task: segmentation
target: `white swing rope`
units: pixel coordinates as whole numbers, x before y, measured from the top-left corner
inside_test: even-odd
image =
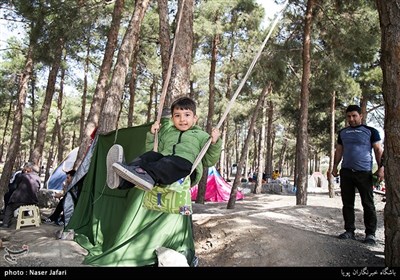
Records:
[[[160,123],[165,100],[168,88],[169,83],[171,76],[172,68],[174,57],[176,45],[176,39],[179,32],[181,21],[184,5],[185,0],[182,0],[177,24],[174,38],[173,43],[173,45],[170,57],[169,62],[167,73],[163,86],[162,91],[162,93],[160,97],[159,105],[157,117],[157,122]],[[154,144],[153,151],[157,152],[158,148],[158,130],[156,130],[154,137]]]
[[[219,122],[215,128],[218,129],[220,128],[234,104],[237,97],[243,87],[261,54],[274,29],[278,22],[280,13],[285,9],[288,3],[288,0],[286,0],[282,7],[280,11],[276,14],[275,19],[265,39],[260,47],[258,52],[254,58],[246,74],[242,80],[240,84],[235,93],[228,104],[226,109]],[[210,138],[204,146],[196,159],[193,164],[192,169],[190,174],[195,170],[197,166],[201,161],[203,157],[207,151],[211,143],[212,139]]]

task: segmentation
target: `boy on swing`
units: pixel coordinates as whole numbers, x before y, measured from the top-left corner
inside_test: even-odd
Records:
[[[195,185],[200,181],[203,171],[203,166],[210,167],[216,164],[221,154],[222,141],[219,139],[220,135],[220,130],[213,128],[211,136],[198,126],[195,124],[198,118],[196,114],[196,103],[191,99],[187,97],[181,97],[174,101],[171,106],[171,119],[165,118],[162,119],[162,124],[155,122],[148,133],[146,140],[146,147],[149,149],[154,143],[154,135],[158,130],[158,152],[150,150],[138,157],[128,164],[124,163],[123,149],[121,145],[116,144],[111,147],[107,155],[107,185],[112,189],[118,188],[123,189],[135,186],[145,191],[151,191],[155,184],[168,185],[173,183],[180,179],[184,178],[190,174],[191,186]],[[193,173],[191,171],[193,164],[210,137],[211,137],[211,145]],[[132,184],[127,184],[124,180],[125,180]]]

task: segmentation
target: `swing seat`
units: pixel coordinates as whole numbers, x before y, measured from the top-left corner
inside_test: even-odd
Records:
[[[192,213],[192,206],[190,190],[190,175],[169,185],[155,185],[151,191],[145,193],[142,206],[150,210],[159,211],[172,214],[191,215]]]

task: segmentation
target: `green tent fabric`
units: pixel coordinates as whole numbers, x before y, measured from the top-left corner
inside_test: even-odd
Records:
[[[150,129],[150,124],[120,129],[105,135],[100,135],[95,145],[87,173],[79,182],[81,191],[73,214],[65,230],[74,229],[75,233],[75,241],[89,252],[82,263],[95,266],[146,266],[158,264],[155,249],[162,246],[172,249],[185,255],[190,265],[195,258],[195,253],[191,217],[178,214],[170,214],[146,209],[142,205],[143,198],[145,192],[136,188],[126,190],[110,189],[106,184],[106,156],[109,149],[113,144],[120,144],[124,149],[125,161],[129,162],[145,151],[145,142],[146,132]]]

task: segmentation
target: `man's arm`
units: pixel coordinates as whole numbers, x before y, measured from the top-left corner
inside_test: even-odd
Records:
[[[343,153],[343,146],[337,143],[334,156],[334,161],[333,165],[332,172],[331,172],[334,177],[338,176],[338,170],[337,168],[342,159]]]
[[[382,160],[383,150],[382,146],[380,142],[377,142],[373,144],[373,148],[378,169],[377,168],[376,174],[378,177],[379,181],[385,180],[384,179],[384,168]]]

